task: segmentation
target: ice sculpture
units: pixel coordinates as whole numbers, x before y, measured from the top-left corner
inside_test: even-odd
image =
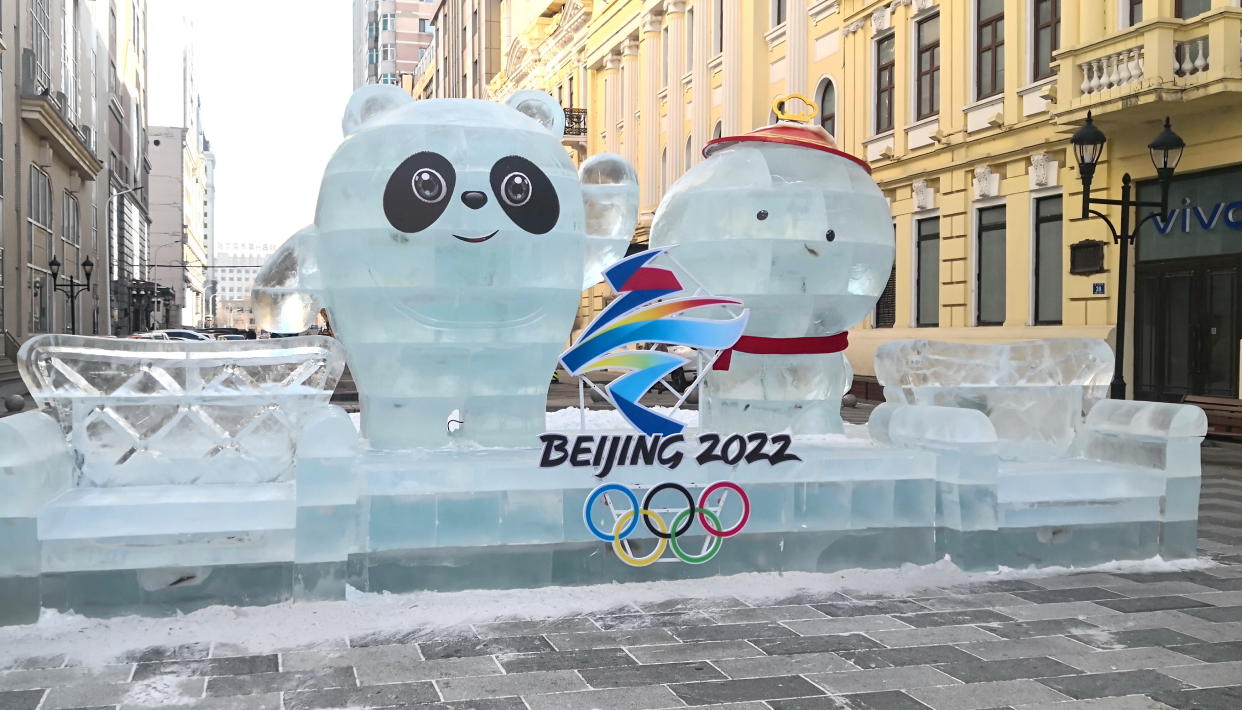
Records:
[[[704,383],[701,408],[705,429],[730,432],[791,429],[794,434],[841,432],[840,401],[853,376],[844,354],[846,329],[858,323],[872,308],[888,280],[894,257],[893,229],[888,205],[865,163],[838,150],[832,138],[820,127],[783,119],[776,124],[745,135],[714,140],[703,150],[707,159],[690,169],[666,194],[655,215],[651,232],[652,247],[679,246],[673,254],[713,295],[741,299],[752,313],[744,336]]]
[[[351,97],[343,122],[346,138],[325,168],[314,225],[301,231],[276,255],[254,287],[265,329],[309,311],[308,293],[328,311],[335,334],[344,345],[360,393],[363,433],[375,449],[443,446],[455,439],[500,446],[529,445],[542,430],[547,385],[578,308],[580,289],[600,280],[600,269],[623,255],[637,217],[637,185],[632,167],[621,157],[607,154],[587,159],[578,175],[560,142],[564,111],[548,94],[520,91],[503,104],[476,100],[441,99],[416,101],[395,86],[363,86]]]
[[[888,401],[976,409],[988,416],[999,440],[1006,442],[1000,454],[1010,460],[1029,460],[1067,455],[1083,417],[1093,404],[1107,396],[1113,369],[1113,352],[1103,340],[1083,338],[1034,340],[1009,344],[968,344],[921,340],[907,340],[887,342],[876,349],[875,372]]]

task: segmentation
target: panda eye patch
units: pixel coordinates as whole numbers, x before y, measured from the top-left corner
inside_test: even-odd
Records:
[[[490,172],[491,187],[503,211],[518,227],[531,234],[543,234],[552,230],[559,218],[559,201],[555,188],[544,172],[530,160],[519,156],[508,156],[500,159],[494,164]]]
[[[446,209],[455,184],[455,171],[451,163],[440,154],[432,152],[420,152],[412,155],[400,164],[389,177],[383,196],[383,206],[386,218],[393,227],[402,232],[411,233],[422,231],[436,222]]]

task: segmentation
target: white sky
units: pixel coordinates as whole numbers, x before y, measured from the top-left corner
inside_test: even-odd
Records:
[[[194,61],[205,131],[216,159],[215,241],[278,244],[313,220],[319,182],[326,162],[341,140],[340,119],[352,88],[352,14],[349,0],[300,0],[295,4],[280,0],[149,0],[149,84],[152,93],[168,83],[159,81],[158,72],[179,72],[179,56],[167,57],[169,42],[156,41],[156,32],[165,40],[182,33],[174,10],[180,3],[193,26]],[[160,97],[148,95],[149,104],[158,104]]]

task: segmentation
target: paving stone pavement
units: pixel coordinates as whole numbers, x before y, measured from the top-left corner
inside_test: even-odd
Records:
[[[328,708],[446,708],[480,710],[638,710],[691,707],[743,710],[1242,710],[1242,446],[1205,446],[1200,551],[1221,565],[1197,571],[1146,573],[1086,573],[980,583],[963,588],[923,590],[914,598],[851,597],[848,590],[801,595],[758,608],[732,597],[672,600],[575,618],[480,624],[434,638],[414,628],[355,637],[328,648],[253,654],[233,644],[200,643],[130,652],[111,665],[87,668],[67,664],[63,657],[31,658],[0,672],[0,710],[51,710],[154,707],[306,710]]]

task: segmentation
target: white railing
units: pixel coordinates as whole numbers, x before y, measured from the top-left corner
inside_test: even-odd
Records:
[[[428,63],[435,61],[436,37],[434,34],[423,55],[419,60],[414,70],[413,75],[416,82],[422,76],[427,68]]]
[[[1080,88],[1083,95],[1090,95],[1114,88],[1142,82],[1145,74],[1144,65],[1144,53],[1142,47],[1135,47],[1078,64],[1083,78]]]
[[[1205,36],[1189,40],[1176,42],[1174,47],[1173,66],[1174,74],[1179,77],[1191,76],[1206,71],[1209,67],[1209,46],[1208,37]]]

